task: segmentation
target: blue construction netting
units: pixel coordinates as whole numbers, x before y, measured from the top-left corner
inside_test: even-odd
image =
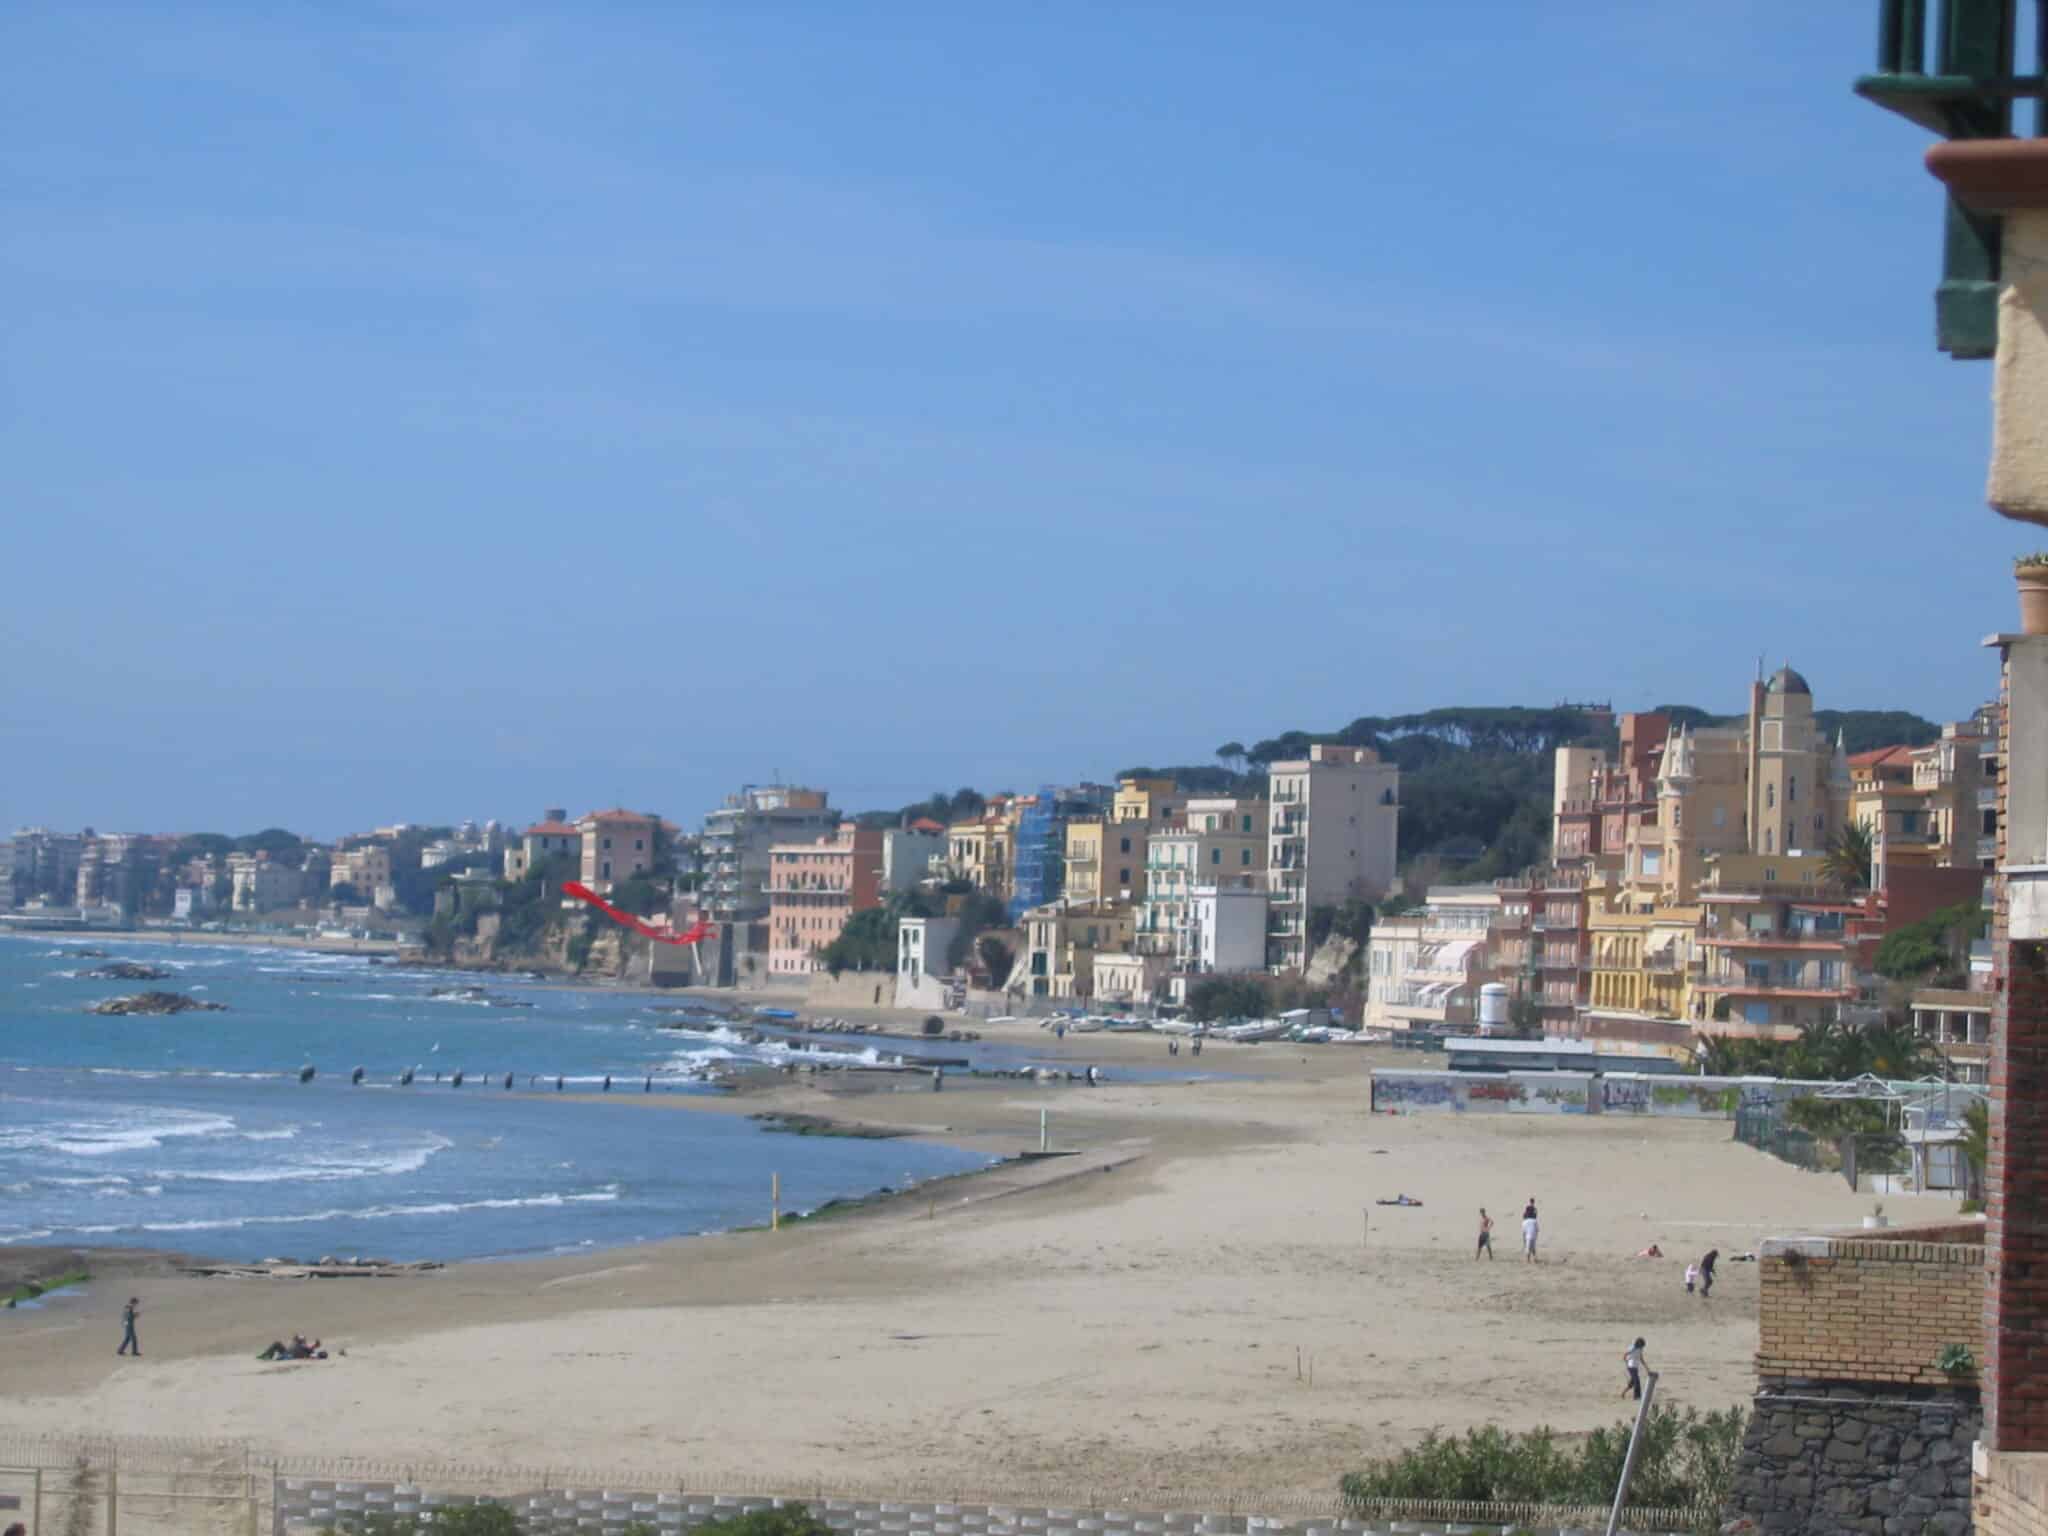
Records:
[[[1019,816],[1013,871],[1013,892],[1009,907],[1010,921],[1017,922],[1027,910],[1056,900],[1063,890],[1065,817],[1062,813],[1059,793],[1051,786],[1042,786],[1034,803],[1026,806]]]

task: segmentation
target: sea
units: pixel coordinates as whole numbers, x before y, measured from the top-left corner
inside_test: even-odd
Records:
[[[662,1112],[634,1099],[719,1092],[705,1077],[717,1065],[790,1061],[794,1048],[676,999],[430,970],[308,950],[26,934],[0,937],[0,1244],[135,1245],[233,1261],[341,1257],[447,1261],[561,1254],[722,1230],[767,1220],[774,1176],[785,1213],[972,1170],[988,1158],[940,1144],[777,1134],[741,1115]],[[808,1035],[805,1044],[873,1062],[880,1052],[935,1050],[985,1066],[1024,1066],[1030,1053],[1013,1046],[944,1044]],[[92,1015],[93,1002],[150,989],[182,992],[229,1010],[155,1017]],[[157,982],[96,979],[87,973],[111,960],[139,961],[173,973]]]

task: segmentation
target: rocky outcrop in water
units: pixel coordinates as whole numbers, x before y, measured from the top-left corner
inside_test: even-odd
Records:
[[[157,981],[171,978],[174,973],[168,969],[148,964],[123,960],[117,960],[84,972],[84,976],[96,979],[112,979],[128,981]]]
[[[135,1015],[173,1015],[191,1011],[227,1011],[226,1005],[194,998],[188,995],[161,991],[148,991],[143,993],[103,1000],[87,1010],[93,1014],[122,1016]]]

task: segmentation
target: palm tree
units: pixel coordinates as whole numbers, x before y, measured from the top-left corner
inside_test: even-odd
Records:
[[[1883,1022],[1861,1032],[1856,1041],[1862,1061],[1859,1069],[1888,1080],[1909,1080],[1936,1075],[1945,1075],[1946,1061],[1901,1018],[1889,1015]]]
[[[1863,823],[1851,823],[1841,829],[1829,846],[1824,857],[1823,870],[1827,878],[1851,891],[1867,890],[1871,883],[1873,851],[1873,836],[1870,827]]]

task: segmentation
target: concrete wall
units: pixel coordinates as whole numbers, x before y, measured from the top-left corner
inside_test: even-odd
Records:
[[[1548,1072],[1488,1074],[1451,1072],[1377,1070],[1372,1073],[1371,1106],[1374,1111],[1406,1113],[1441,1110],[1466,1113],[1586,1114],[1596,1096],[1598,1080],[1587,1074]]]
[[[1789,1080],[1626,1073],[1591,1074],[1547,1071],[1492,1073],[1443,1070],[1375,1069],[1372,1075],[1372,1105],[1375,1110],[1495,1109],[1509,1112],[1627,1114],[1661,1118],[1706,1118],[1732,1120],[1742,1106],[1800,1099],[1830,1085]],[[1582,1097],[1540,1092],[1542,1084],[1564,1079],[1589,1088]],[[1474,1092],[1471,1084],[1490,1082],[1503,1085]]]

